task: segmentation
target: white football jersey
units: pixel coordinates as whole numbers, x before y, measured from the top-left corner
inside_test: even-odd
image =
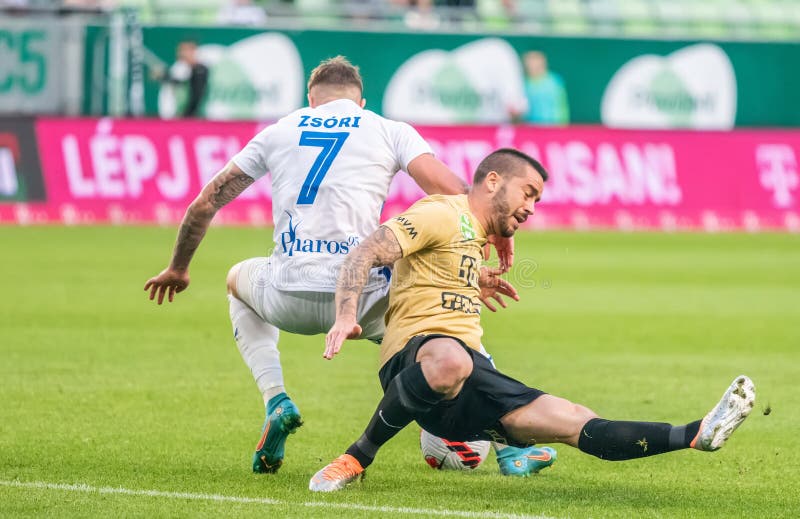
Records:
[[[431,148],[409,124],[386,119],[345,98],[316,107],[297,110],[261,131],[232,160],[246,174],[257,179],[269,172],[271,176],[275,246],[270,261],[269,283],[282,290],[335,291],[338,270],[348,253],[379,227],[381,211],[394,175],[421,154],[432,153]],[[365,289],[370,290],[386,282],[386,273],[375,268]]]

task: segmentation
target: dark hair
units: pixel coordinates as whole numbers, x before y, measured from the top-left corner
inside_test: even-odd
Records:
[[[363,82],[358,67],[351,64],[345,57],[340,55],[323,61],[312,71],[307,86],[308,90],[317,85],[346,86],[352,86],[357,87],[363,93]]]
[[[535,169],[542,177],[544,181],[548,181],[548,174],[544,167],[536,160],[528,155],[516,149],[510,148],[502,148],[493,152],[483,159],[477,168],[473,180],[473,184],[478,184],[484,180],[490,171],[494,171],[503,177],[522,175],[523,167],[526,163]]]

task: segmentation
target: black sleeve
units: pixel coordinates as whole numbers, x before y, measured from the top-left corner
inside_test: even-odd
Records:
[[[192,69],[191,75],[189,81],[189,99],[183,114],[184,117],[192,117],[196,115],[206,90],[208,79],[208,71],[207,67],[201,64],[196,64]]]

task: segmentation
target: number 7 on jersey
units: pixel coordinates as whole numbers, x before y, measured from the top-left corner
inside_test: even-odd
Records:
[[[297,200],[297,205],[309,205],[314,203],[320,185],[348,136],[350,132],[339,132],[333,133],[323,132],[303,131],[300,138],[299,145],[304,146],[318,147],[322,148],[306,177]]]

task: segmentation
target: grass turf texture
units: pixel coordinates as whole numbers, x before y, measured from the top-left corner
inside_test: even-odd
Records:
[[[278,475],[253,475],[249,464],[263,416],[260,398],[233,342],[223,284],[228,267],[241,259],[266,253],[269,236],[266,230],[213,228],[194,261],[191,286],[171,305],[161,308],[146,300],[143,282],[166,264],[175,233],[174,229],[118,228],[0,228],[4,279],[0,311],[0,479],[277,499],[279,504],[213,502],[0,485],[0,515],[253,517],[378,516],[380,511],[299,505],[308,502],[576,517],[796,517],[800,511],[800,455],[797,445],[800,320],[800,239],[791,235],[521,234],[517,237],[516,272],[510,277],[521,289],[522,301],[484,318],[485,342],[502,370],[532,385],[589,406],[604,417],[684,423],[704,416],[736,374],[745,373],[753,377],[759,394],[754,412],[723,450],[713,454],[685,451],[623,463],[603,462],[561,445],[557,465],[532,479],[499,477],[493,456],[475,473],[444,473],[428,469],[420,454],[415,423],[383,448],[364,483],[330,496],[307,491],[309,476],[345,449],[361,433],[379,398],[376,349],[369,342],[349,342],[333,363],[322,359],[323,338],[282,335],[281,348],[288,388],[307,422],[287,443],[287,460]]]

